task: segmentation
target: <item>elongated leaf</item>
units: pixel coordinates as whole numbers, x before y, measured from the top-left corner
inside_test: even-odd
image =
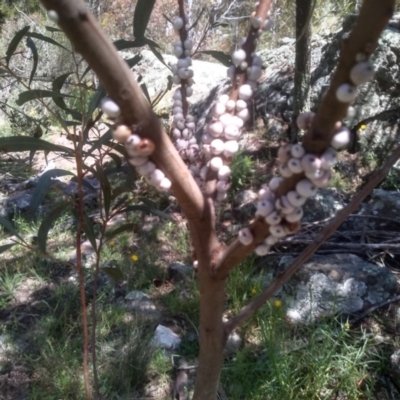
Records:
[[[147,198],[141,197],[140,196],[139,201],[143,203],[149,207],[156,209],[157,209],[157,204],[153,201]]]
[[[73,72],[69,72],[64,74],[63,74],[54,79],[54,80],[52,83],[52,90],[55,92],[60,92],[66,80],[72,73]]]
[[[123,50],[131,48],[141,47],[145,44],[142,42],[141,44],[140,42],[135,40],[133,41],[128,41],[123,39],[119,39],[119,40],[113,42],[113,43],[117,50]]]
[[[8,244],[0,246],[0,254],[8,250],[14,246],[15,245],[17,244],[15,243],[11,243],[9,244]]]
[[[148,44],[150,49],[156,57],[161,62],[169,69],[171,68],[167,65],[167,64],[163,58],[163,57],[159,51],[157,50],[155,46],[149,43]]]
[[[15,152],[37,150],[45,150],[59,152],[65,152],[73,155],[73,149],[66,147],[58,145],[53,144],[44,140],[31,137],[19,136],[12,136],[10,137],[6,137],[0,138],[0,151],[9,152]]]
[[[151,104],[151,99],[145,83],[141,83],[143,84],[140,84],[140,86],[145,96],[150,104]]]
[[[29,101],[41,98],[56,98],[54,97],[61,98],[71,98],[74,96],[67,95],[57,92],[47,90],[35,89],[36,90],[31,90],[23,92],[20,93],[16,102],[16,104],[20,106]]]
[[[120,281],[124,279],[124,275],[121,269],[120,268],[106,267],[100,267],[100,271],[101,270],[108,275],[116,282]]]
[[[46,252],[47,241],[48,233],[50,229],[53,224],[59,217],[70,205],[69,201],[65,201],[51,210],[49,214],[44,218],[39,228],[38,233],[38,246],[40,251],[45,254]]]
[[[155,0],[138,0],[137,4],[135,8],[133,23],[133,34],[136,39],[143,39],[155,2]]]
[[[119,186],[112,190],[112,198],[113,200],[122,194],[132,191],[124,185],[123,186]]]
[[[46,24],[45,29],[48,31],[53,33],[56,32],[61,32],[63,31],[59,29],[54,27],[48,26]]]
[[[115,238],[115,237],[124,232],[128,232],[126,231],[132,232],[137,226],[137,224],[132,223],[129,223],[122,225],[113,230],[108,230],[106,233],[106,238],[109,239]]]
[[[222,52],[220,51],[209,50],[205,51],[200,51],[199,53],[210,55],[218,61],[225,66],[229,67],[232,64],[231,57],[230,55]]]
[[[142,57],[139,53],[132,58],[128,59],[125,60],[129,67],[132,68],[141,61]]]
[[[15,229],[12,223],[8,220],[0,216],[0,225],[2,225],[8,232],[17,237],[24,243],[26,243],[24,240],[18,233]]]
[[[108,156],[114,161],[117,166],[117,167],[121,167],[122,163],[121,157],[120,157],[114,153],[109,153]]]
[[[30,37],[28,37],[26,42],[28,47],[31,49],[33,56],[33,64],[31,72],[29,81],[29,85],[30,85],[36,72],[37,67],[39,59],[38,51],[34,42]]]
[[[86,178],[85,177],[82,181],[82,185],[84,186],[93,192],[96,192],[97,190],[94,186],[90,184]],[[74,177],[69,180],[76,183],[78,182],[78,179],[75,175]]]
[[[98,179],[100,183],[103,194],[103,204],[106,218],[108,218],[110,208],[111,204],[111,186],[106,175],[104,173],[100,166],[97,163],[96,168],[96,176]]]
[[[19,31],[18,31],[11,41],[6,52],[6,61],[7,65],[8,65],[11,58],[19,44],[22,39],[26,33],[30,28],[30,26],[26,26]]]
[[[43,35],[39,33],[34,32],[30,32],[26,34],[26,36],[38,39],[46,42],[57,46],[64,49],[65,50],[70,51],[70,50],[55,40],[47,36]]]
[[[74,175],[72,172],[60,169],[53,169],[47,171],[41,175],[33,192],[30,204],[30,213],[35,214],[39,206],[42,202],[48,191],[51,185],[51,180],[57,177],[69,175]]]
[[[129,197],[125,195],[116,202],[113,206],[112,210],[115,211],[113,210],[117,209],[125,203],[127,203],[129,199]],[[126,191],[130,191],[130,189],[128,187]],[[120,194],[116,194],[116,196],[114,197],[116,197]]]
[[[103,97],[105,97],[106,93],[104,87],[100,84],[99,87],[91,99],[90,104],[89,102],[88,110],[85,117],[85,121],[89,121],[91,118],[94,112],[99,105]]]
[[[96,141],[87,153],[89,155],[94,151],[100,148],[107,142],[108,142],[111,144],[110,140],[112,139],[112,131],[110,128],[106,133],[101,136],[100,139],[96,140]]]
[[[84,211],[83,216],[83,229],[86,235],[92,246],[96,251],[97,249],[97,244],[94,229],[93,224],[86,211]],[[79,215],[78,210],[74,209],[73,208],[72,212],[77,221],[79,222]]]
[[[171,216],[163,212],[145,205],[132,205],[134,206],[129,206],[121,210],[119,213],[124,213],[134,211],[141,211],[147,213],[156,215],[166,219],[172,219]]]
[[[148,38],[144,38],[145,43],[150,46],[150,45],[156,48],[162,49],[161,48],[161,46],[159,45],[154,41]]]

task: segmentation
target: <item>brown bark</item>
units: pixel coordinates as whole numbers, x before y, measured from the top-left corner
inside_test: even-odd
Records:
[[[290,138],[292,142],[296,142],[297,140],[299,130],[296,123],[297,116],[303,111],[308,95],[310,80],[311,43],[311,25],[312,5],[314,0],[296,0],[296,33],[295,56],[294,86],[293,101],[293,118],[291,126],[291,133]]]

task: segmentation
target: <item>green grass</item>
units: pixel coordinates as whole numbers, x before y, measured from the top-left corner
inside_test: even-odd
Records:
[[[307,400],[334,399],[341,394],[347,399],[374,398],[372,372],[381,362],[379,354],[368,338],[364,330],[349,330],[347,325],[332,320],[308,327],[299,329],[288,324],[284,317],[284,310],[269,303],[257,314],[255,321],[256,327],[252,333],[257,339],[257,345],[246,346],[224,365],[222,381],[230,399],[264,399]],[[359,382],[363,382],[362,388],[358,387]]]

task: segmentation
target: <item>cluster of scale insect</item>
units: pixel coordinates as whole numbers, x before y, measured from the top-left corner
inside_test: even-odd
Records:
[[[267,254],[272,246],[287,235],[295,233],[303,216],[303,211],[302,207],[308,198],[314,196],[319,188],[325,187],[330,181],[332,174],[331,170],[337,161],[337,151],[345,148],[349,144],[351,136],[348,128],[343,126],[340,120],[335,125],[336,130],[329,147],[321,156],[307,153],[301,144],[286,144],[280,147],[278,151],[279,170],[281,177],[273,177],[268,185],[259,190],[259,200],[257,204],[256,218],[264,218],[269,227],[269,234],[262,243],[255,248],[256,254],[261,256]],[[355,99],[358,86],[372,80],[374,73],[374,69],[366,54],[360,54],[356,56],[355,63],[350,72],[349,81],[338,86],[336,93],[336,97],[339,102],[350,103]],[[278,197],[276,192],[283,180],[297,174],[303,174],[304,178],[297,183],[295,189],[282,196]],[[315,113],[307,112],[299,115],[297,122],[299,129],[306,130],[311,127]],[[238,235],[239,240],[245,247],[253,243],[253,235],[249,228],[243,228]]]
[[[155,144],[150,139],[141,137],[135,132],[134,128],[118,122],[113,129],[113,138],[124,145],[128,156],[128,162],[135,167],[138,173],[144,177],[148,184],[152,185],[159,191],[168,191],[171,186],[171,182],[165,175],[149,158],[155,149]],[[116,120],[120,117],[121,112],[119,107],[114,101],[107,97],[102,100],[100,107],[103,112],[111,119]]]
[[[233,65],[228,68],[227,74],[233,83],[239,74],[246,74],[246,81],[238,89],[238,98],[234,99],[226,94],[221,95],[217,100],[213,108],[211,121],[210,119],[201,138],[201,145],[202,153],[205,158],[206,164],[199,169],[199,177],[200,181],[205,180],[209,168],[217,173],[218,178],[216,186],[216,201],[221,203],[227,196],[227,192],[230,186],[229,182],[231,171],[229,166],[233,157],[240,147],[240,140],[245,123],[250,119],[249,101],[252,97],[258,81],[262,74],[262,61],[260,57],[255,54],[247,54],[243,48],[240,48],[231,55]],[[271,22],[268,18],[264,23],[260,17],[252,16],[252,27],[261,32],[270,29]],[[245,44],[245,39],[241,44]]]
[[[173,83],[181,85],[174,93],[172,98],[173,102],[172,107],[173,120],[172,139],[181,157],[188,165],[191,170],[196,170],[200,152],[199,146],[194,135],[196,128],[195,118],[191,115],[187,113],[185,114],[183,103],[189,97],[193,94],[193,71],[190,67],[192,66],[191,52],[193,45],[192,41],[188,39],[183,40],[179,39],[173,43],[173,53],[177,58],[177,62],[171,65],[171,69],[173,74]],[[180,17],[176,17],[173,22],[174,29],[178,34],[185,26],[185,21]]]

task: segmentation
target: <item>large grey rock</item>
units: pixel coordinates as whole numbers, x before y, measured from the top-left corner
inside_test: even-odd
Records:
[[[281,290],[279,295],[287,305],[287,316],[293,323],[307,323],[315,321],[322,317],[338,313],[347,315],[356,313],[372,305],[382,302],[395,294],[397,290],[397,281],[389,269],[372,264],[352,254],[333,254],[326,256],[313,256],[310,261],[305,264]],[[293,257],[286,256],[281,259],[279,269],[274,273],[279,273],[291,264]]]
[[[168,327],[162,325],[158,325],[155,332],[151,342],[154,346],[162,348],[169,350],[173,350],[178,348],[181,342],[180,337]]]
[[[362,205],[358,213],[357,213],[360,217],[351,219],[345,223],[344,228],[348,230],[400,230],[400,193],[395,191],[387,191],[380,189],[375,189],[371,194],[371,195]]]
[[[343,194],[336,190],[331,188],[323,188],[318,190],[317,194],[313,197],[307,200],[303,208],[304,210],[304,215],[303,222],[310,222],[319,221],[336,215],[338,211],[345,207],[347,202],[344,198]]]

